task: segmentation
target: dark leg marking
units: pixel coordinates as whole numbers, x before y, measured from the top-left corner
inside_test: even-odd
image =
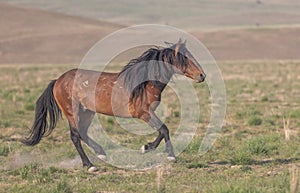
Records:
[[[91,168],[93,165],[88,158],[83,149],[81,144],[80,137],[80,136],[78,132],[74,127],[70,126],[71,135],[71,139],[78,152],[80,156],[84,167],[86,167]]]
[[[153,112],[149,114],[146,114],[141,118],[145,121],[153,128],[158,130],[159,134],[157,138],[151,143],[149,143],[143,146],[142,149],[142,153],[149,152],[147,151],[154,150],[159,145],[162,139],[165,139],[166,147],[166,151],[168,154],[168,159],[171,161],[176,161],[176,158],[174,153],[172,144],[170,140],[169,133],[169,131],[165,124],[162,123],[160,119],[156,116],[154,112]]]
[[[85,110],[85,111],[81,108],[80,107],[78,116],[79,118],[79,130],[80,136],[84,142],[94,150],[98,158],[105,160],[106,159],[106,155],[102,147],[92,139],[88,136],[87,131],[88,133],[88,129],[95,114],[96,113],[89,110]]]

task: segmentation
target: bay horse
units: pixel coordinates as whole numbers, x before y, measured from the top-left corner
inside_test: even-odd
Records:
[[[24,139],[23,143],[30,146],[38,144],[43,136],[49,135],[56,126],[57,122],[63,113],[67,119],[69,124],[71,139],[81,158],[83,166],[91,172],[98,171],[90,161],[84,151],[81,144],[81,140],[93,149],[98,158],[102,160],[106,160],[106,155],[102,147],[88,136],[87,132],[95,113],[99,113],[107,115],[128,118],[136,118],[144,121],[159,133],[157,138],[152,142],[147,144],[142,147],[142,153],[156,149],[163,138],[166,145],[167,160],[176,161],[167,126],[156,116],[155,111],[161,99],[161,94],[173,75],[174,74],[181,74],[192,79],[197,82],[203,82],[206,76],[202,68],[186,47],[186,41],[182,43],[181,38],[176,44],[169,44],[167,48],[153,47],[144,52],[140,57],[133,59],[118,73],[112,73],[95,71],[80,69],[72,69],[51,82],[36,102],[35,117],[29,136]]]

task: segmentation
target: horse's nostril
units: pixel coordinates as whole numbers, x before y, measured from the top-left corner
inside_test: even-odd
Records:
[[[194,79],[198,81],[196,82],[203,82],[205,79],[206,75],[203,73],[195,75]]]

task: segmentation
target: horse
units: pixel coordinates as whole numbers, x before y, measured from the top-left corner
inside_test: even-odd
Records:
[[[161,94],[173,75],[176,74],[181,74],[199,83],[204,81],[206,76],[201,66],[186,47],[186,41],[182,43],[181,38],[177,43],[173,44],[169,43],[167,47],[151,47],[138,57],[129,61],[129,63],[118,73],[113,73],[96,71],[81,69],[73,69],[68,71],[63,74],[56,80],[52,80],[39,98],[36,103],[34,122],[29,134],[23,141],[24,145],[33,146],[38,144],[43,137],[50,135],[63,113],[69,123],[71,139],[81,158],[83,167],[87,167],[89,172],[94,172],[98,170],[91,162],[83,150],[81,142],[82,141],[92,148],[99,159],[106,161],[106,156],[105,152],[101,146],[88,136],[87,132],[93,118],[96,113],[125,118],[134,118],[142,120],[158,132],[158,136],[154,141],[142,146],[141,151],[145,153],[155,149],[159,146],[160,142],[164,139],[167,156],[168,160],[176,162],[176,158],[174,153],[167,126],[156,116],[155,111],[161,100]]]

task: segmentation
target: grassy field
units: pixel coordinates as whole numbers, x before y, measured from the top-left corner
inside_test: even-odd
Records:
[[[200,121],[196,135],[186,150],[179,155],[177,163],[168,164],[145,171],[135,171],[117,168],[104,163],[96,159],[92,152],[85,146],[86,151],[90,157],[100,170],[94,174],[90,174],[82,167],[76,151],[69,137],[69,130],[65,119],[61,120],[58,126],[50,136],[43,139],[37,147],[25,147],[19,141],[27,134],[33,120],[35,101],[47,85],[49,81],[56,78],[65,71],[75,66],[68,65],[0,65],[0,192],[211,192],[215,193],[256,192],[298,192],[300,181],[300,135],[298,131],[300,126],[300,70],[298,62],[231,62],[219,64],[225,82],[227,94],[227,112],[225,122],[220,137],[216,142],[211,150],[203,156],[198,155],[199,146],[204,135],[209,121],[209,92],[206,84],[194,85],[200,100],[201,112]],[[122,145],[137,149],[143,144],[153,139],[155,135],[145,136],[137,136],[121,130],[112,118],[100,116],[108,134]],[[176,106],[170,106],[172,113],[164,120],[173,134],[177,122],[179,113]]]

